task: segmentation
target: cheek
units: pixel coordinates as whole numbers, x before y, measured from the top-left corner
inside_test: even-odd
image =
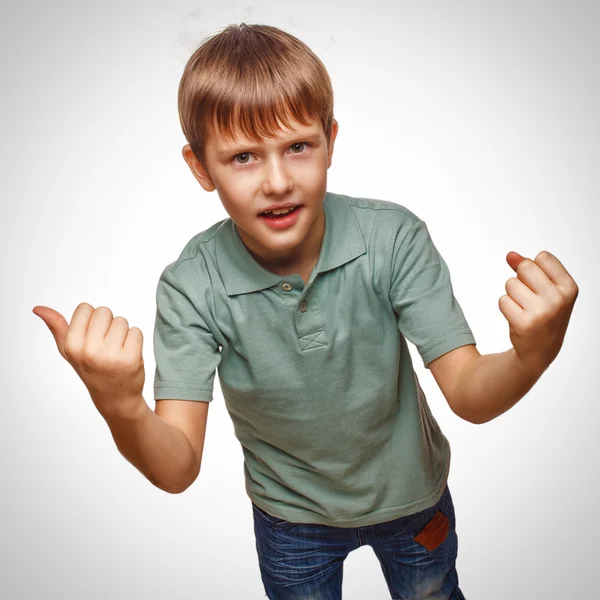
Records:
[[[254,205],[253,196],[249,191],[247,186],[239,185],[234,185],[230,183],[221,189],[220,198],[225,209],[231,216],[242,219],[250,217],[249,208]]]
[[[297,191],[312,194],[318,193],[318,192],[322,187],[324,174],[321,169],[310,168],[298,168],[291,173],[291,178],[295,188]]]
[[[243,205],[243,198],[247,198],[250,194],[249,189],[250,182],[248,178],[235,173],[225,172],[219,177],[219,187],[223,194],[228,200],[228,204],[236,204]]]

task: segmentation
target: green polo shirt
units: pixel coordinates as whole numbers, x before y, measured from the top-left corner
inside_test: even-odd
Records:
[[[319,258],[306,286],[299,274],[281,276],[264,269],[247,250],[232,219],[221,220],[189,240],[176,261],[165,267],[158,281],[154,345],[155,361],[154,398],[212,401],[215,372],[243,454],[246,491],[252,501],[268,513],[288,521],[346,527],[365,526],[411,514],[435,505],[443,493],[450,467],[450,445],[432,414],[413,367],[406,340],[416,346],[424,365],[456,347],[477,343],[453,292],[448,266],[432,241],[425,222],[404,206],[388,201],[327,193],[324,200],[325,232]]]

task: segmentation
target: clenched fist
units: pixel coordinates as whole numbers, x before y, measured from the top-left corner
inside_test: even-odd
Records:
[[[143,337],[141,330],[136,327],[129,328],[128,321],[122,317],[113,317],[112,311],[106,307],[99,307],[95,309],[87,303],[80,303],[74,311],[70,325],[61,314],[51,308],[43,306],[34,307],[33,312],[43,320],[52,332],[60,353],[75,370],[87,388],[97,409],[104,417],[117,416],[127,417],[135,415],[143,401],[142,394],[145,377],[144,363],[142,355]]]

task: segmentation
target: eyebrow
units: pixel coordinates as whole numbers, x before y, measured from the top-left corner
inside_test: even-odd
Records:
[[[262,147],[255,145],[240,145],[228,147],[217,153],[220,158],[237,155],[237,154],[259,150]],[[309,141],[318,141],[320,138],[320,133],[316,132],[310,132],[308,133],[300,133],[281,142],[281,146],[286,146],[306,140]]]

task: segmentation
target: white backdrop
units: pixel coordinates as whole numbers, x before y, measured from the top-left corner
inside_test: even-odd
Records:
[[[170,495],[155,487],[119,454],[108,428],[73,369],[59,354],[52,335],[31,309],[38,304],[56,308],[69,321],[79,302],[107,306],[144,332],[145,400],[154,409],[152,336],[157,278],[194,234],[227,217],[216,193],[204,192],[180,155],[185,142],[177,116],[177,86],[186,60],[204,37],[235,21],[279,26],[305,41],[324,62],[332,77],[339,131],[327,188],[333,192],[390,200],[407,206],[424,220],[451,271],[454,289],[483,354],[509,349],[508,325],[497,304],[513,274],[504,257],[512,249],[531,259],[544,248],[559,257],[581,290],[560,355],[531,391],[512,410],[479,427],[454,416],[411,345],[415,367],[434,414],[452,447],[450,485],[457,517],[459,581],[467,600],[565,600],[596,597],[600,455],[597,444],[600,407],[597,380],[599,219],[600,107],[600,5],[594,1],[536,2],[529,0],[429,2],[297,2],[262,0],[253,2],[163,1],[6,1],[0,7],[1,159],[2,378],[7,385],[0,405],[1,531],[0,596],[8,600],[33,599],[88,600],[265,598],[254,543],[251,506],[244,488],[242,454],[215,377],[215,398],[210,408],[201,477],[184,494]],[[373,550],[365,546],[347,556],[343,588],[344,600],[390,598]]]

